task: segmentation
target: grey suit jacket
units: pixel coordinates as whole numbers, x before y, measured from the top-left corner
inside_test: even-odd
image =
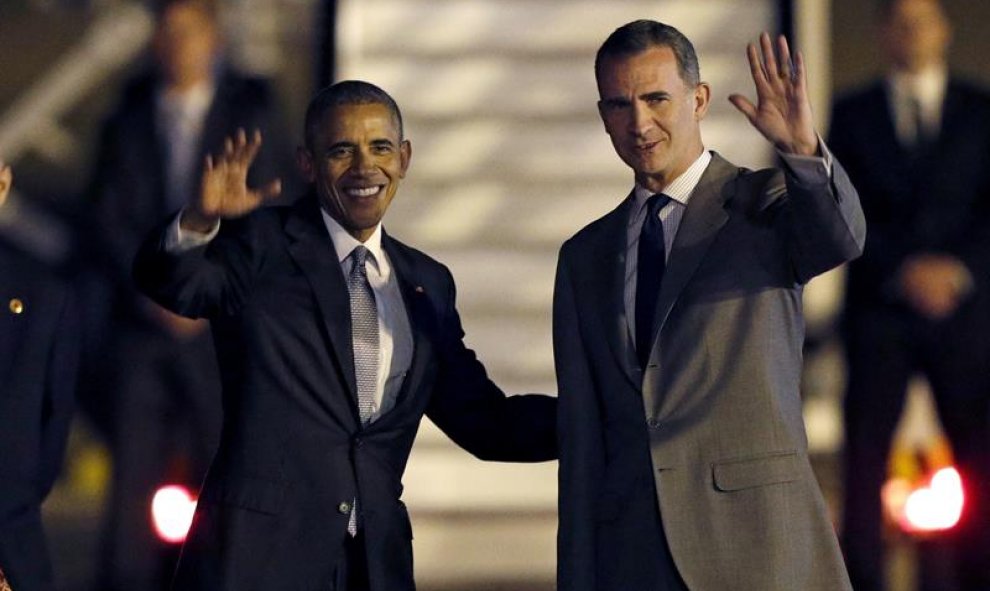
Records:
[[[673,564],[691,591],[759,590],[802,591],[849,589],[849,582],[815,477],[809,464],[799,389],[803,335],[801,288],[811,278],[861,254],[866,229],[857,194],[840,166],[835,163],[831,182],[808,187],[776,170],[753,171],[737,168],[716,154],[691,198],[671,251],[659,298],[654,344],[646,370],[640,370],[625,319],[623,300],[625,241],[630,199],[568,240],[560,251],[554,298],[554,349],[559,391],[560,499],[558,587],[559,591],[617,591],[621,575],[613,566],[635,550],[643,516],[630,514],[643,487],[658,505]]]

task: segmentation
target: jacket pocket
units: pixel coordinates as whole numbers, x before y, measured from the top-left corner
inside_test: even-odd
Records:
[[[282,482],[253,477],[239,476],[227,476],[212,484],[208,482],[204,488],[201,496],[203,501],[234,506],[258,512],[274,515],[279,513],[284,500],[286,484]]]
[[[796,451],[770,454],[763,456],[717,462],[712,465],[714,486],[719,491],[728,492],[769,485],[796,481],[801,478],[802,470],[801,462]]]

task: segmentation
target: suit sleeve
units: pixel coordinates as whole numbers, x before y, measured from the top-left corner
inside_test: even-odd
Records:
[[[453,441],[480,459],[498,461],[533,462],[551,460],[557,458],[555,421],[556,411],[556,398],[535,394],[507,396],[488,377],[485,369],[472,350],[466,347],[463,341],[464,333],[455,304],[455,289],[452,277],[445,271],[448,291],[442,312],[438,378],[426,413]]]
[[[257,246],[259,242],[254,236],[252,216],[235,220],[229,220],[223,224],[217,237],[206,245],[179,252],[169,252],[164,246],[170,220],[162,224],[150,234],[140,248],[134,261],[133,276],[138,289],[164,307],[178,314],[192,318],[210,318],[234,313],[244,300],[257,267]]]
[[[786,197],[778,200],[789,257],[797,282],[805,283],[816,276],[860,256],[866,240],[866,225],[858,194],[838,159],[833,159],[831,178],[810,182],[800,180],[790,172],[785,172]],[[773,180],[767,190],[772,195],[777,189]]]
[[[558,479],[558,507],[559,511],[557,587],[559,591],[592,591],[597,589],[595,578],[596,550],[594,505],[598,498],[599,486],[604,470],[602,419],[595,389],[595,382],[590,371],[579,328],[579,317],[564,246],[559,259],[554,292],[553,315],[553,332],[554,354],[559,394],[558,417],[558,444],[560,455]]]

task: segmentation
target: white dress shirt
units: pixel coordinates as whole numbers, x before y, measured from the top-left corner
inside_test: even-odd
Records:
[[[199,152],[205,122],[215,93],[215,87],[212,81],[205,81],[181,93],[159,89],[156,99],[156,123],[166,151],[165,174],[166,185],[165,190],[166,199],[170,210],[174,210],[183,206],[189,202],[191,193],[196,189],[196,181],[201,164]]]
[[[913,146],[918,138],[918,114],[925,135],[929,138],[936,137],[941,126],[942,109],[948,82],[948,73],[944,65],[934,65],[916,73],[894,72],[889,76],[888,81],[890,106],[898,139],[902,145]],[[920,114],[915,113],[920,107]]]
[[[379,349],[378,378],[372,422],[393,408],[405,377],[411,364],[413,351],[412,333],[398,280],[381,245],[382,227],[379,223],[370,238],[362,243],[349,234],[340,224],[321,208],[322,217],[330,235],[345,277],[351,272],[352,261],[349,257],[354,248],[363,244],[369,251],[367,262],[367,276],[375,296],[379,327]]]

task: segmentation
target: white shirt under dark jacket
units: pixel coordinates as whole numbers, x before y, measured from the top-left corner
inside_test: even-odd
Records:
[[[363,244],[369,251],[367,262],[367,276],[375,296],[379,327],[379,350],[378,379],[375,395],[375,410],[371,420],[373,422],[393,408],[412,360],[413,344],[411,328],[398,280],[382,247],[382,226],[379,222],[371,237]],[[323,221],[332,241],[345,278],[350,272],[352,263],[350,257],[352,250],[361,243],[347,232],[340,224],[321,209]],[[219,223],[208,235],[182,230],[177,215],[168,229],[164,246],[167,252],[180,253],[205,244],[214,238],[219,231]]]

